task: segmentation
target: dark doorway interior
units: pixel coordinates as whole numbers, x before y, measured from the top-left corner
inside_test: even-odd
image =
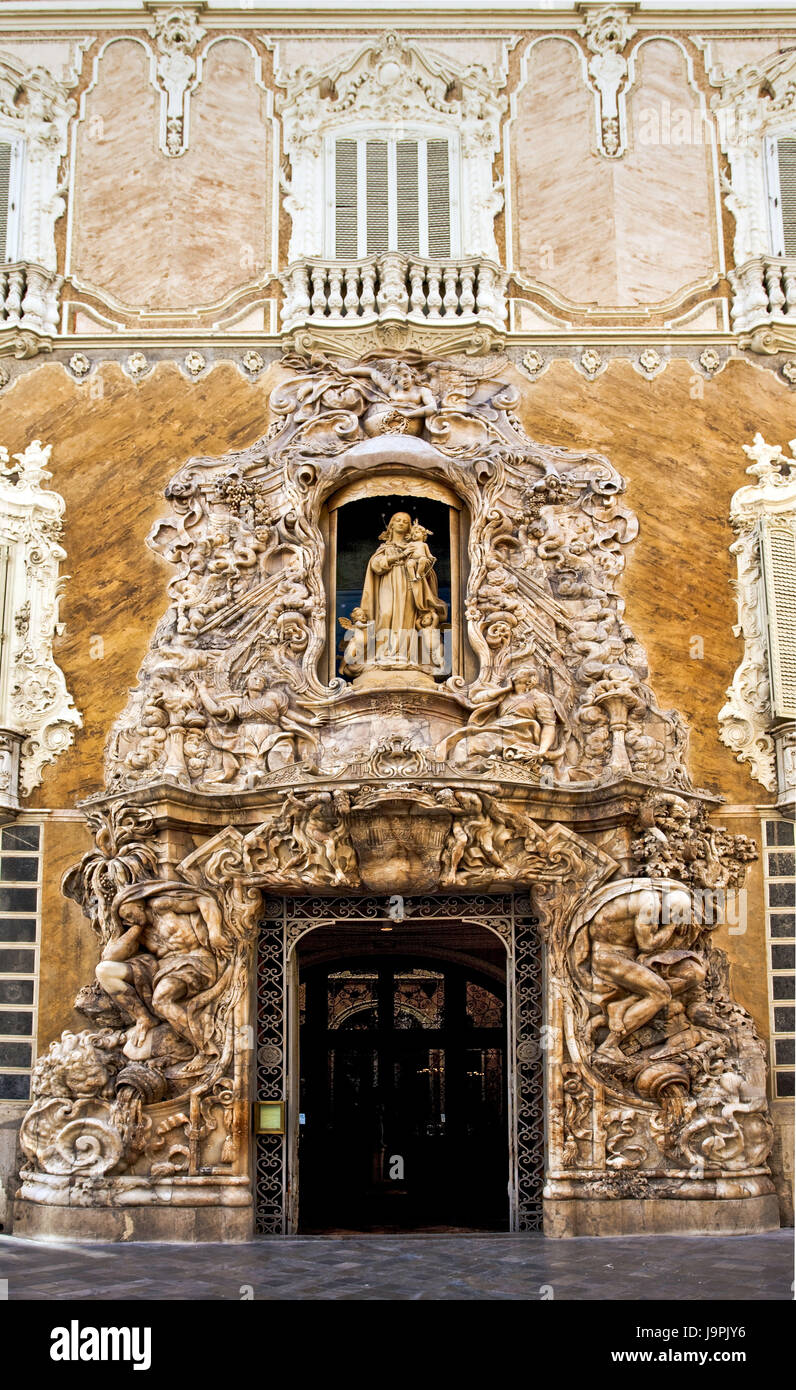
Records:
[[[471,964],[413,954],[385,957],[382,952],[307,964],[301,974],[301,1077],[299,1165],[299,1214],[301,1231],[357,1230],[508,1229],[506,1078],[506,1007],[504,982]]]

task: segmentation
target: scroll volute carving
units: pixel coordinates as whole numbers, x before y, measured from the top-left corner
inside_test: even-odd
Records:
[[[415,724],[414,743],[429,759],[492,774],[500,769],[551,785],[636,775],[686,786],[684,729],[676,714],[660,710],[648,685],[646,656],[627,625],[617,585],[638,524],[623,502],[624,481],[601,455],[541,447],[527,438],[514,411],[519,396],[512,385],[444,363],[375,361],[349,366],[318,359],[286,358],[286,381],[271,394],[274,422],[263,440],[242,453],[190,461],[166,489],[172,516],[155,527],[148,543],[174,568],[168,610],[158,628],[129,705],[113,733],[109,751],[110,785],[124,789],[164,777],[201,790],[242,788],[333,773],[373,750],[374,730],[365,719],[340,742],[336,710],[352,689],[340,676],[325,684],[317,673],[327,636],[323,525],[325,501],[343,485],[389,467],[445,484],[464,503],[469,523],[469,576],[463,602],[466,634],[478,668],[473,679],[457,671],[430,691],[448,700],[447,713]]]

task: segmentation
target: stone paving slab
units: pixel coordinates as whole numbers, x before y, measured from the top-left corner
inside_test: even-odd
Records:
[[[729,1237],[578,1238],[559,1242],[534,1235],[295,1237],[226,1245],[144,1244],[71,1245],[0,1236],[0,1279],[7,1279],[10,1300],[167,1300],[234,1301],[249,1297],[258,1300],[499,1300],[503,1301],[554,1300],[790,1300],[793,1274],[793,1231],[782,1231],[758,1235]]]

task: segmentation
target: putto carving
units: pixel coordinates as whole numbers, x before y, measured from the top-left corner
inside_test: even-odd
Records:
[[[601,153],[608,157],[619,157],[624,153],[626,145],[626,125],[624,91],[629,66],[623,52],[637,31],[629,22],[628,11],[620,7],[609,7],[588,15],[578,32],[584,38],[591,57],[588,64],[588,72],[597,98],[597,120]]]
[[[42,781],[42,769],[68,747],[82,721],[67,690],[64,676],[53,655],[53,641],[62,631],[58,610],[65,579],[59,577],[60,562],[67,557],[60,540],[65,502],[60,495],[43,485],[53,476],[48,467],[52,448],[35,440],[21,453],[14,455],[10,463],[7,450],[0,447],[0,538],[8,548],[6,591],[10,598],[9,610],[15,614],[14,630],[8,637],[10,660],[4,661],[0,689],[0,723],[7,736],[20,743],[19,786],[8,786],[1,795],[8,809],[19,809],[18,793],[25,797]]]
[[[520,771],[547,786],[636,775],[687,787],[684,729],[676,714],[659,710],[648,684],[646,656],[626,624],[617,584],[638,523],[622,502],[623,481],[600,455],[547,449],[528,440],[514,412],[515,388],[445,363],[375,361],[352,367],[319,359],[286,358],[288,377],[270,398],[275,421],[264,439],[241,455],[190,461],[167,489],[174,515],[154,528],[149,544],[177,569],[169,588],[172,604],[159,627],[127,710],[116,726],[109,747],[110,787],[127,788],[164,778],[202,790],[251,788],[277,778],[328,775],[368,755],[377,731],[379,703],[363,724],[364,746],[349,715],[342,745],[337,711],[349,693],[424,685],[438,712],[420,743],[429,762],[451,762],[515,780]],[[438,595],[435,546],[446,543],[405,510],[387,510],[384,532],[375,534],[358,601],[343,616],[339,674],[325,681],[318,660],[333,636],[326,620],[325,500],[375,466],[377,475],[396,459],[417,494],[426,478],[438,478],[466,507],[470,572],[459,618]],[[459,621],[474,659],[466,676],[460,649],[452,672],[449,642]]]
[[[744,654],[726,694],[728,699],[718,714],[720,739],[734,751],[739,762],[748,762],[753,776],[769,791],[779,790],[784,803],[794,792],[788,781],[782,753],[777,757],[777,749],[788,746],[789,726],[776,725],[770,681],[769,623],[763,568],[764,531],[774,529],[785,538],[796,535],[796,463],[778,446],[769,446],[759,433],[751,446],[743,446],[750,463],[746,471],[757,481],[738,490],[731,499],[730,520],[737,537],[729,547],[737,563],[736,594],[739,620],[734,630],[744,641]],[[775,658],[780,665],[790,659],[786,636],[784,654],[777,650]]]

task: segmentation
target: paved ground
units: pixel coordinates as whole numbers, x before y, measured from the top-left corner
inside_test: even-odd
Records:
[[[533,1235],[299,1237],[263,1240],[243,1245],[73,1245],[0,1237],[0,1279],[8,1279],[8,1297],[13,1300],[82,1299],[227,1300],[499,1300],[787,1300],[792,1297],[793,1231],[751,1236],[721,1237],[581,1238],[558,1242]]]

